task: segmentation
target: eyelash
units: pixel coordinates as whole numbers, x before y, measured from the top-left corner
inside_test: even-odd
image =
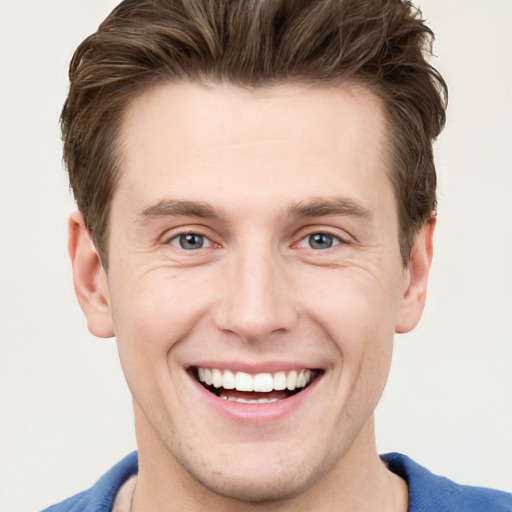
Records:
[[[198,248],[196,250],[200,249],[213,247],[219,245],[216,244],[206,235],[197,230],[191,230],[187,231],[178,233],[167,239],[166,243],[180,249],[187,251],[193,251],[193,249],[186,249],[182,247],[180,243],[182,238],[192,235],[197,237],[201,237],[205,243],[207,241],[207,246],[202,245]]]
[[[304,242],[309,245],[304,248],[316,251],[322,251],[330,249],[334,247],[343,243],[343,240],[339,237],[331,233],[324,231],[314,232],[310,233],[305,236],[299,241],[297,245],[301,247]],[[311,240],[315,237],[328,237],[333,244],[328,247],[322,247],[324,248],[319,247],[315,248],[310,245],[315,241]],[[318,242],[321,243],[321,241]]]
[[[342,244],[349,243],[338,235],[328,230],[324,230],[310,231],[303,234],[298,242],[292,245],[292,247],[299,247],[317,252],[322,252]],[[215,243],[205,234],[198,230],[190,230],[178,233],[167,239],[165,243],[182,250],[187,251],[195,251],[201,249],[205,249],[213,247],[220,247],[220,245]],[[311,242],[311,238],[317,235],[327,236],[332,239],[333,242],[331,246],[323,248],[315,248],[310,246],[304,247],[300,244]],[[186,236],[193,235],[197,237],[201,237],[203,242],[200,247],[187,249],[182,245],[183,237],[188,237]],[[203,243],[206,242],[206,247]]]

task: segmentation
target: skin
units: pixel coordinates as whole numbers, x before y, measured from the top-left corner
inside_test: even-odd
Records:
[[[379,100],[361,87],[315,88],[283,86],[250,92],[226,85],[167,84],[141,94],[131,105],[122,128],[122,175],[111,206],[107,276],[78,212],[70,218],[70,248],[77,294],[93,335],[117,338],[121,363],[133,397],[140,468],[132,510],[277,510],[360,511],[407,510],[407,484],[386,469],[376,452],[373,413],[383,390],[390,365],[394,333],[412,330],[421,317],[432,255],[433,219],[418,232],[407,268],[401,263],[396,202],[388,175],[383,113]],[[271,421],[236,421],[207,404],[187,369],[198,364],[224,367],[283,365],[319,369],[320,375],[295,408]],[[203,236],[204,247],[187,251],[180,246],[180,234],[195,233]],[[320,250],[311,246],[310,234],[325,233],[332,237],[332,246]]]

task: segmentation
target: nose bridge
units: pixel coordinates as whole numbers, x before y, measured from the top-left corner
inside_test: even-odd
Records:
[[[296,320],[296,313],[284,270],[284,263],[279,256],[278,251],[274,250],[269,241],[257,243],[253,239],[231,255],[227,264],[229,268],[229,282],[223,284],[223,289],[216,313],[216,321],[219,328],[236,333],[242,338],[248,341],[257,341],[274,332],[289,330]]]

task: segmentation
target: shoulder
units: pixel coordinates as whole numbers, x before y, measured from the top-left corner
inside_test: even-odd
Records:
[[[512,512],[512,494],[487,488],[467,486],[458,484],[446,478],[435,475],[406,456],[396,453],[390,453],[381,457],[389,469],[406,480],[409,487],[410,507],[409,512],[428,512],[434,510],[438,512]]]
[[[89,489],[48,508],[45,509],[41,512],[110,512],[112,508],[117,492],[126,480],[137,473],[138,469],[138,463],[137,452],[133,452],[118,463],[105,474]]]

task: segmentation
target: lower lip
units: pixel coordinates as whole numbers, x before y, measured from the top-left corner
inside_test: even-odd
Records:
[[[237,402],[221,398],[212,393],[205,388],[192,376],[188,374],[191,381],[195,384],[194,388],[198,391],[202,400],[217,413],[225,417],[229,420],[244,424],[249,424],[253,425],[277,422],[300,408],[304,401],[306,401],[315,390],[321,379],[322,375],[318,375],[305,389],[287,398],[275,402],[250,404]]]

